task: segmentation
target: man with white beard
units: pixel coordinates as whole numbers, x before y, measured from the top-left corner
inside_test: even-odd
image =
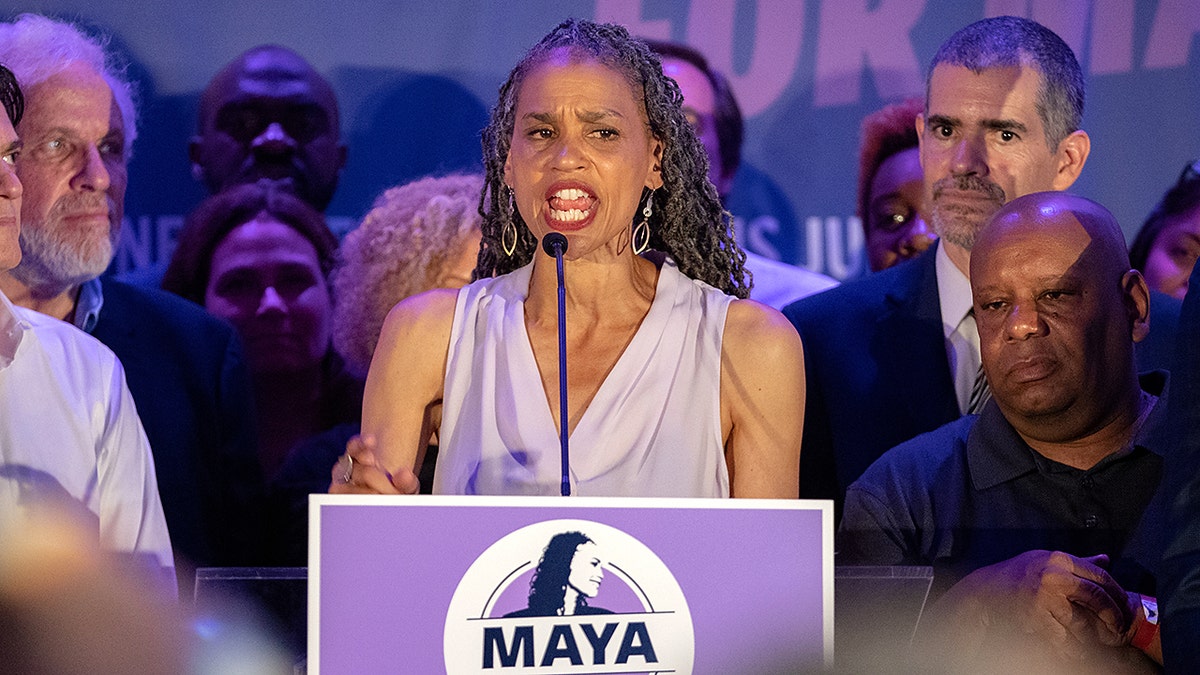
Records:
[[[93,339],[57,321],[14,306],[0,292],[0,541],[50,514],[64,515],[81,526],[80,532],[94,532],[105,549],[147,558],[152,568],[173,566],[172,552],[157,489],[152,458],[120,367],[112,352]],[[23,187],[12,167],[24,148],[12,125],[21,122],[24,99],[10,70],[0,67],[0,240],[0,270],[9,270],[22,258],[18,243]]]
[[[28,13],[0,26],[0,62],[11,68],[26,96],[26,111],[17,128],[25,148],[15,165],[24,188],[20,265],[0,275],[0,290],[16,304],[74,324],[106,344],[124,364],[128,383],[152,448],[166,519],[175,548],[181,596],[190,597],[192,566],[256,565],[262,479],[256,456],[248,381],[240,345],[232,328],[189,303],[163,292],[136,288],[100,277],[111,262],[121,223],[129,157],[136,131],[132,89],[100,42],[68,24]]]

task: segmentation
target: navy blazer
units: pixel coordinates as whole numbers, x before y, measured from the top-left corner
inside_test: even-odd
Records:
[[[1166,484],[1169,503],[1168,531],[1163,558],[1159,601],[1162,612],[1162,642],[1164,661],[1170,672],[1187,673],[1200,672],[1200,653],[1195,644],[1196,635],[1200,635],[1200,263],[1196,263],[1192,272],[1180,322],[1175,365],[1177,375],[1172,382],[1173,389],[1168,408],[1168,418],[1173,436],[1172,453],[1166,456]]]
[[[190,598],[193,567],[254,565],[260,562],[265,487],[257,452],[251,389],[240,343],[233,328],[191,302],[162,291],[133,286],[102,277],[103,304],[93,334],[117,355],[124,367],[127,382],[152,449],[160,495],[176,559],[182,598]]]
[[[846,488],[889,448],[960,417],[943,335],[935,266],[937,244],[915,259],[793,303],[783,311],[799,332],[804,346],[807,389],[800,476],[802,497],[834,499],[839,511]],[[1151,294],[1152,336],[1137,346],[1138,370],[1167,369],[1179,311],[1179,301],[1158,293]]]
[[[783,311],[800,333],[804,348],[807,387],[800,476],[802,497],[833,499],[840,505],[846,488],[885,450],[959,417],[957,400],[945,352],[935,270],[934,247],[918,258],[793,303]]]

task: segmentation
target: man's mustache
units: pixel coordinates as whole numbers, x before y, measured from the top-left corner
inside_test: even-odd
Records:
[[[111,215],[114,210],[107,195],[99,192],[71,192],[59,198],[55,203],[49,215],[53,217],[81,212],[105,211]]]
[[[1004,191],[999,185],[985,178],[974,175],[967,175],[963,176],[952,176],[940,179],[933,184],[933,196],[935,200],[946,190],[981,193],[1002,204],[1007,201]]]

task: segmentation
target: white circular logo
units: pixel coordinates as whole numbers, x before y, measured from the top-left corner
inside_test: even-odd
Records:
[[[448,608],[444,633],[444,654],[447,673],[692,673],[694,657],[694,633],[689,609],[681,588],[662,560],[641,541],[609,525],[586,520],[560,519],[528,525],[497,540],[474,561],[458,585]]]

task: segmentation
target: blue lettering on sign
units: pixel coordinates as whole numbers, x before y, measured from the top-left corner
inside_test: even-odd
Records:
[[[572,665],[583,665],[576,641],[569,625],[555,625],[551,632],[551,636],[541,662],[541,667],[552,666],[555,660],[559,658],[568,658]]]
[[[630,657],[635,655],[643,657],[647,663],[656,663],[657,659],[645,623],[641,622],[631,622],[626,629],[616,661],[617,665],[627,663]],[[638,644],[633,644],[636,637]]]
[[[618,624],[614,623],[606,623],[603,632],[599,635],[596,634],[593,625],[584,623],[581,627],[593,650],[593,665],[600,665],[605,663],[605,650],[608,643],[615,632]]]
[[[553,667],[558,659],[566,659],[574,666],[582,666],[585,660],[579,646],[581,642],[574,633],[577,628],[592,651],[592,665],[606,664],[606,651],[620,624],[611,622],[603,625],[603,629],[598,633],[595,626],[589,623],[552,625],[541,649],[540,667]],[[534,625],[522,625],[514,627],[511,642],[506,640],[503,627],[485,627],[483,631],[483,668],[533,668],[538,647],[543,644],[541,639],[535,640]],[[645,622],[635,621],[626,625],[615,660],[615,664],[627,664],[631,658],[640,657],[647,664],[658,662],[651,638]]]
[[[499,652],[500,660],[502,667],[515,667],[518,653],[524,653],[524,667],[532,667],[534,663],[533,638],[533,626],[517,626],[514,632],[512,647],[506,650],[502,627],[489,627],[484,629],[483,668],[488,669],[494,668],[494,653]]]

